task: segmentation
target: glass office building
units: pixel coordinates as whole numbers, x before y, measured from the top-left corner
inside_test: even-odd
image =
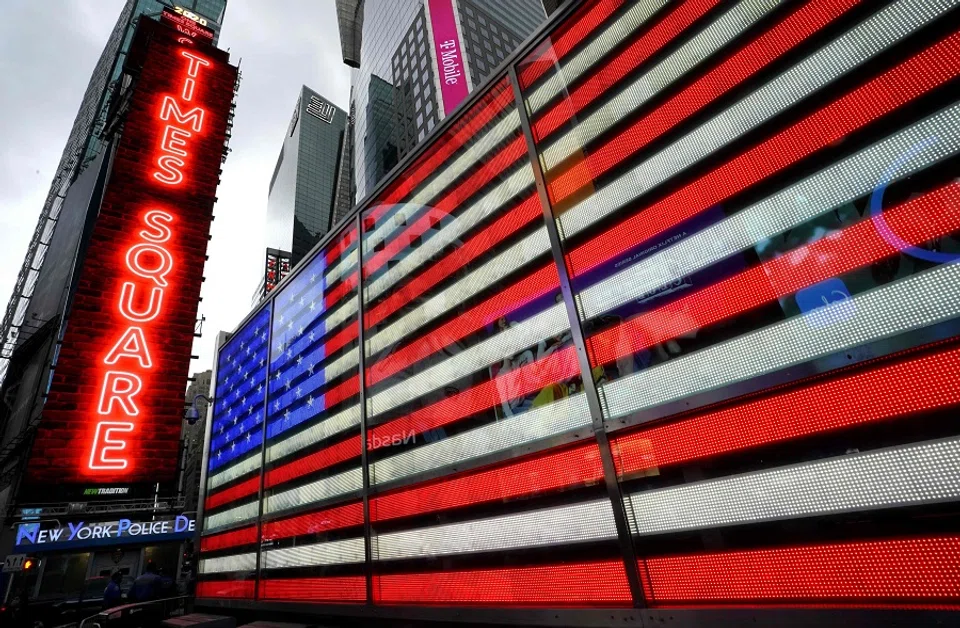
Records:
[[[317,242],[328,233],[334,220],[338,178],[342,175],[340,166],[347,123],[347,113],[304,85],[297,102],[269,185],[267,220],[267,248],[290,252],[291,265],[296,265]]]
[[[445,26],[456,40],[464,61],[462,70],[468,91],[483,82],[546,18],[540,0],[398,0],[389,2],[357,0],[337,0],[344,62],[357,68],[353,84],[356,109],[354,158],[357,200],[372,192],[377,183],[435,127],[454,107],[444,100],[437,53],[439,41],[435,33]]]

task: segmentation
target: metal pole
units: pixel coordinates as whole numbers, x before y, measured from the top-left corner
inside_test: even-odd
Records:
[[[364,520],[363,529],[365,548],[365,572],[367,604],[373,605],[372,530],[369,506],[369,464],[367,446],[367,421],[365,385],[365,350],[363,280],[362,267],[363,259],[362,236],[362,213],[358,213],[356,217],[357,241],[357,280],[359,363],[359,383],[361,418],[361,448],[363,516]]]
[[[516,63],[509,67],[509,75],[520,120],[528,151],[529,161],[534,172],[536,186],[543,213],[564,302],[568,316],[584,387],[593,423],[593,429],[600,452],[606,487],[614,515],[618,538],[628,580],[635,606],[641,607],[645,605],[636,556],[624,508],[608,437],[605,431],[601,403],[586,349],[585,339],[562,249],[562,245],[546,186],[516,70]]]

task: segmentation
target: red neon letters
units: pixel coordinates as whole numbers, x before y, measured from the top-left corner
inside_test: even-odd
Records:
[[[101,362],[109,369],[103,371],[88,464],[91,471],[127,469],[130,463],[124,452],[137,426],[134,420],[142,414],[136,398],[144,389],[144,381],[155,367],[150,348],[151,336],[150,324],[162,314],[165,294],[170,287],[169,277],[176,267],[174,257],[165,245],[173,236],[174,214],[152,207],[141,215],[142,229],[137,232],[138,240],[127,248],[124,259],[129,276],[122,281],[117,307],[122,330]],[[183,183],[188,150],[193,134],[202,132],[205,113],[203,108],[183,105],[193,100],[197,90],[197,79],[201,68],[211,66],[210,62],[189,51],[180,49],[179,54],[187,60],[187,71],[183,81],[180,96],[182,103],[168,94],[162,97],[158,114],[159,122],[164,123],[160,135],[160,151],[152,177],[163,184],[173,186]]]
[[[201,107],[195,107],[185,111],[173,97],[165,96],[162,101],[159,119],[172,122],[165,126],[162,133],[161,153],[156,162],[159,170],[153,173],[153,177],[159,182],[169,185],[179,185],[183,180],[183,170],[189,153],[185,149],[192,134],[201,132],[205,112]],[[184,80],[181,92],[181,99],[188,103],[193,100],[196,89],[196,81],[200,68],[210,66],[210,62],[186,50],[181,50],[180,54],[188,60],[187,75]]]

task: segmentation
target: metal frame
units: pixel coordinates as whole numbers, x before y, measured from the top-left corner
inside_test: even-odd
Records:
[[[364,320],[365,309],[363,289],[363,248],[362,215],[358,213],[355,218],[357,233],[357,269],[357,300],[358,349],[359,353],[358,368],[360,406],[362,490],[363,530],[365,561],[364,570],[366,590],[366,604],[373,606],[373,586],[372,529],[369,504],[370,484],[367,438],[367,410],[365,384],[365,376],[366,366]]]
[[[509,76],[528,152],[528,158],[534,173],[536,188],[551,246],[551,251],[556,269],[575,347],[582,380],[593,424],[593,431],[600,451],[604,474],[604,480],[612,508],[625,569],[635,606],[642,607],[645,603],[638,571],[638,565],[624,508],[608,437],[604,428],[604,418],[598,392],[586,348],[583,330],[563,252],[563,247],[538,154],[515,65],[509,67]]]

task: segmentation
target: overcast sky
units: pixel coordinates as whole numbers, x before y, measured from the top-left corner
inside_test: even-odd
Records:
[[[219,187],[200,313],[205,316],[204,335],[193,351],[201,357],[190,365],[193,372],[211,367],[217,330],[232,330],[250,308],[250,300],[264,252],[263,230],[269,181],[302,83],[306,84],[346,110],[349,93],[349,70],[341,61],[334,0],[229,0],[218,46],[230,50],[232,63],[241,62],[242,81],[228,158]],[[6,306],[88,80],[123,5],[123,0],[3,0],[4,18],[0,25],[0,243],[0,319]]]

